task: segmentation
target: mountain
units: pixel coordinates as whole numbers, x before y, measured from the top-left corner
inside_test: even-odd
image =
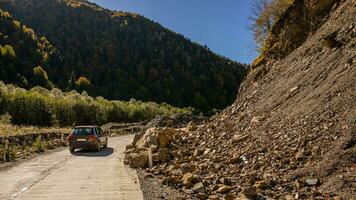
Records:
[[[62,64],[61,58],[58,52],[48,41],[45,37],[38,37],[33,30],[27,27],[19,21],[13,19],[11,14],[0,9],[0,47],[1,51],[0,58],[0,80],[4,80],[5,82],[16,83],[20,86],[26,88],[32,87],[39,85],[49,88],[54,86],[48,79],[48,76],[43,68],[47,69],[50,68],[52,74],[58,73]]]
[[[157,162],[155,167],[146,171],[165,176],[163,183],[202,199],[354,199],[356,195],[355,169],[356,163],[356,27],[355,19],[356,13],[355,1],[331,0],[320,1],[316,0],[295,0],[275,24],[269,36],[266,50],[251,69],[241,87],[236,101],[198,130],[174,134],[172,143],[167,146],[172,149],[158,149],[157,157],[173,158],[169,161],[160,159],[163,163]],[[138,149],[130,151],[137,154]]]
[[[59,52],[63,61],[61,66],[49,66],[47,70],[49,78],[54,84],[63,89],[73,89],[73,82],[80,77],[86,78],[91,85],[87,90],[90,95],[96,96],[100,95],[110,99],[120,99],[127,100],[131,98],[161,102],[166,102],[179,107],[192,106],[204,112],[208,112],[215,108],[220,109],[231,103],[236,95],[238,87],[246,72],[246,66],[217,55],[212,52],[207,48],[192,42],[180,35],[169,30],[154,22],[139,15],[123,12],[111,11],[84,0],[15,0],[0,2],[0,8],[9,12],[18,20],[30,27],[39,35],[44,36]],[[20,74],[27,78],[30,74]]]

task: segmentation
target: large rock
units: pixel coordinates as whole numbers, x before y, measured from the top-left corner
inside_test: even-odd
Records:
[[[188,123],[187,128],[188,131],[195,131],[197,128],[196,124],[192,121]]]
[[[159,148],[164,148],[168,147],[168,146],[173,139],[173,137],[176,133],[177,132],[173,129],[169,128],[150,128],[138,139],[135,145],[135,147],[139,149],[142,148],[147,148],[151,145],[154,145],[158,147]]]
[[[199,177],[193,174],[188,172],[189,173],[185,173],[182,178],[182,182],[185,188],[191,188],[193,185],[194,184],[198,182],[199,181]]]
[[[196,167],[194,164],[189,163],[185,163],[180,165],[180,169],[181,169],[183,173],[187,173],[189,172],[191,173],[195,171]]]
[[[231,186],[223,185],[219,187],[217,191],[219,193],[224,194],[230,191],[231,189],[232,191],[232,187]]]
[[[146,166],[148,162],[148,156],[146,152],[141,152],[139,153],[135,153],[131,155],[129,165],[132,168],[142,168],[146,167]]]
[[[206,192],[205,187],[203,184],[204,183],[198,182],[200,183],[196,183],[191,190],[195,193],[201,193],[205,194],[205,190]]]
[[[169,149],[167,148],[160,148],[159,150],[158,148],[157,158],[159,162],[165,162],[169,160],[170,158]]]

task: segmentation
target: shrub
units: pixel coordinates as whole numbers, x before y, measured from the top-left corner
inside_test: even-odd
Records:
[[[15,52],[12,46],[10,45],[5,45],[3,48],[0,44],[0,48],[1,56],[7,58],[15,58],[16,56]]]
[[[11,124],[11,115],[8,114],[8,113],[4,113],[6,114],[0,115],[0,124],[7,125],[7,124]]]
[[[167,104],[158,104],[150,102],[146,103],[141,101],[132,101],[128,102],[122,101],[110,101],[100,97],[94,99],[83,92],[82,95],[74,91],[64,93],[58,89],[49,90],[39,87],[34,88],[30,90],[26,90],[14,87],[11,85],[5,85],[0,82],[0,109],[1,113],[8,113],[12,123],[18,125],[55,126],[68,126],[88,124],[94,124],[101,125],[110,122],[131,122],[145,120],[153,118],[158,115],[181,113],[191,113],[191,110],[177,108]]]
[[[45,150],[45,146],[43,142],[42,141],[41,136],[38,136],[35,141],[32,145],[32,147],[34,151],[35,152],[40,153],[38,152],[43,152]]]
[[[15,124],[37,125],[40,126],[50,126],[52,121],[52,117],[49,106],[49,100],[45,97],[35,93],[22,93],[16,92],[9,100],[8,111],[12,118],[12,122]]]
[[[34,68],[33,71],[34,75],[42,79],[47,80],[48,80],[48,76],[46,71],[40,66],[38,66]]]
[[[90,87],[91,83],[87,78],[82,76],[83,77],[80,77],[76,83],[76,85],[79,91],[82,91],[88,89]]]

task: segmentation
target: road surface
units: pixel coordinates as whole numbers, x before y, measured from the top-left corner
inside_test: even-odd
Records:
[[[61,200],[72,199],[98,200],[102,199],[108,200],[112,199],[119,200],[139,200],[143,199],[138,181],[137,174],[123,164],[124,152],[125,146],[133,140],[133,135],[125,136],[109,138],[109,148],[103,149],[99,152],[81,151],[77,152],[73,155],[69,153],[68,149],[64,148],[59,151],[49,154],[40,156],[7,169],[0,170],[0,199],[32,200],[55,199]]]

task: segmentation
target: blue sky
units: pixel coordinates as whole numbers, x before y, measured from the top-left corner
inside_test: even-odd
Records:
[[[169,29],[182,34],[193,41],[203,45],[207,45],[211,50],[219,54],[240,62],[246,63],[250,63],[256,55],[254,51],[252,34],[248,30],[248,17],[250,9],[250,0],[91,0],[99,5],[112,10],[118,10],[138,13],[150,19],[159,23]]]

